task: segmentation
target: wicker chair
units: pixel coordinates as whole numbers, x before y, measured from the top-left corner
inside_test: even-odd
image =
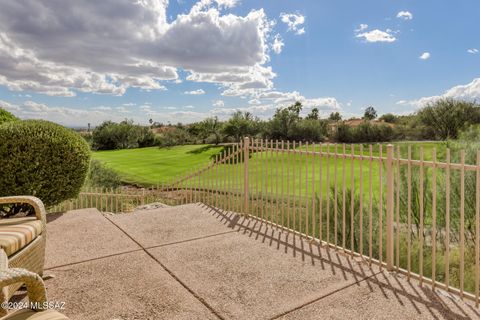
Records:
[[[12,268],[22,268],[42,276],[43,274],[45,258],[46,232],[46,214],[44,206],[40,199],[30,196],[16,196],[12,197],[4,197],[0,198],[0,204],[30,204],[34,209],[35,213],[35,217],[12,218],[0,219],[0,246],[5,252],[8,257],[8,265]],[[3,294],[8,300],[23,283],[18,282],[2,289]]]
[[[9,314],[6,316],[1,318],[0,320],[68,320],[67,317],[52,309],[43,309],[48,306],[47,301],[45,286],[41,277],[38,275],[27,270],[18,268],[6,269],[0,271],[0,288],[7,286],[11,287],[17,283],[22,283],[26,284],[28,297],[30,303],[30,308],[21,309]],[[6,314],[6,310],[2,309],[0,311],[2,315]]]

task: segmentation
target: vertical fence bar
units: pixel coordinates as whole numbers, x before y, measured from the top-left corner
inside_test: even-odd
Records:
[[[250,142],[249,137],[245,137],[243,146],[244,148],[243,155],[244,153],[244,214],[247,215],[249,214],[249,171],[248,173],[249,167],[249,154]]]
[[[300,140],[299,145],[299,156],[300,160],[298,168],[299,170],[298,194],[298,202],[299,206],[298,215],[298,227],[297,231],[302,232],[302,214],[303,210],[302,199],[302,169],[303,165],[302,150],[302,143]]]
[[[436,150],[437,149],[433,148],[432,153],[432,160],[433,164],[432,173],[432,221],[431,237],[432,249],[432,264],[431,268],[432,274],[431,273],[432,284],[432,288],[435,288],[436,282],[436,243],[437,221],[437,199],[436,201],[437,193],[437,174],[436,165],[437,157]]]
[[[276,159],[275,176],[275,213],[276,211],[275,218],[275,222],[278,229],[279,223],[278,219],[279,217],[279,188],[278,184],[279,180],[279,174],[278,176],[279,170],[279,142],[280,141],[276,140],[275,145],[275,155]]]
[[[227,195],[227,162],[226,158],[228,154],[228,149],[226,150],[224,150],[222,157],[223,172],[223,176],[222,187],[223,185],[222,192],[222,197],[221,202],[222,210],[225,212],[227,208],[227,201],[226,203]]]
[[[230,211],[235,213],[236,209],[236,200],[237,196],[236,191],[236,179],[237,174],[236,169],[236,157],[237,159],[236,153],[238,150],[238,145],[239,144],[235,143],[231,145],[231,152],[229,162],[229,170],[228,170],[230,177],[230,198],[229,196],[230,202]]]
[[[446,217],[445,226],[445,282],[447,293],[450,289],[449,282],[449,268],[450,270],[449,264],[450,258],[449,260],[450,252],[450,182],[451,158],[450,149],[446,149],[446,164],[447,162],[446,171],[446,175],[445,179],[446,187],[446,196],[445,213]],[[478,184],[477,187],[478,189]]]
[[[265,159],[265,176],[264,187],[265,185],[264,194],[265,196],[263,206],[264,210],[263,214],[265,220],[269,220],[268,215],[269,194],[268,193],[269,187],[268,189],[269,171],[269,162],[268,139],[265,139],[265,153],[264,151]]]
[[[308,158],[309,146],[308,142],[306,142],[305,147],[305,230],[304,232],[307,237],[309,236],[308,232],[309,228],[309,220],[310,220],[308,215],[309,211],[309,201],[308,197],[309,193],[308,186],[309,185],[308,176],[309,167],[308,166],[309,160]]]
[[[346,146],[347,145],[343,144],[342,149],[342,247],[343,251],[345,251],[346,245]]]
[[[392,144],[387,145],[386,173],[387,177],[386,186],[386,228],[386,256],[387,270],[392,272],[394,261],[394,230],[393,226],[394,216],[394,171],[393,164],[394,148]]]
[[[255,172],[255,214],[258,218],[260,214],[259,205],[259,183],[260,165],[261,163],[259,147],[259,140],[255,138],[255,166],[254,164]]]
[[[338,227],[338,173],[337,175],[338,169],[338,144],[335,144],[334,153],[334,243],[336,247],[338,244],[338,231],[337,233]]]
[[[275,218],[274,201],[274,184],[273,180],[275,167],[274,169],[274,144],[273,140],[270,140],[270,172],[269,176],[270,186],[270,192],[269,196],[270,202],[269,209],[270,207],[270,217],[269,221],[270,221],[275,224],[274,216]]]
[[[396,246],[395,250],[396,258],[395,262],[396,270],[398,271],[400,267],[400,231],[401,233],[400,224],[400,168],[401,170],[400,163],[401,154],[400,150],[400,146],[397,146],[396,171],[396,197],[395,201],[396,221],[395,225],[396,237]]]
[[[281,194],[281,222],[282,228],[285,224],[285,206],[284,199],[285,201],[284,194],[285,174],[285,148],[284,142],[282,139],[281,144]]]
[[[480,269],[480,189],[480,151],[477,151],[476,172],[476,189],[475,212],[475,292],[475,303],[478,308],[479,303]]]
[[[297,142],[293,141],[293,166],[292,171],[293,175],[292,182],[293,204],[293,208],[292,206],[293,211],[292,224],[293,225],[292,229],[295,230],[296,228],[296,179],[296,159],[297,161],[296,152],[296,143]]]
[[[263,173],[262,175],[265,181],[259,181],[261,182],[260,186],[261,190],[260,194],[261,194],[260,200],[261,210],[261,217],[262,219],[266,219],[265,206],[266,198],[265,194],[267,177],[267,173],[268,167],[266,151],[264,143],[264,139],[261,139],[260,144],[260,154],[261,152],[260,163],[264,164],[264,168]]]
[[[313,144],[312,153],[312,219],[311,224],[312,228],[311,232],[312,238],[315,238],[316,217],[315,204],[316,200],[315,185],[315,158],[316,160],[315,153],[315,144]]]
[[[227,188],[228,192],[227,201],[227,211],[231,212],[233,211],[232,204],[232,185],[233,181],[232,168],[232,161],[233,149],[233,145],[232,147],[228,149],[227,162]]]
[[[242,143],[240,140],[240,143],[236,145],[235,150],[236,150],[235,155],[233,159],[233,172],[235,172],[235,197],[232,198],[235,199],[235,208],[234,210],[238,213],[240,213],[242,209],[243,205],[243,199],[241,199],[240,194],[240,165],[239,167],[240,158],[243,152],[242,151]]]
[[[291,222],[290,215],[291,217],[290,202],[290,160],[291,156],[290,151],[290,141],[287,141],[287,179],[286,184],[287,204],[287,228],[290,229],[291,227]]]
[[[412,220],[411,222],[412,214],[412,209],[411,205],[412,201],[412,191],[411,184],[412,174],[411,155],[412,157],[411,150],[411,145],[408,146],[407,179],[407,225],[408,229],[407,246],[407,277],[410,281],[411,273],[411,256],[412,234]]]
[[[378,227],[379,233],[378,231],[379,243],[378,245],[379,249],[379,255],[380,269],[382,269],[383,265],[383,149],[381,143],[379,146],[379,218]]]
[[[464,272],[465,238],[465,178],[465,151],[461,149],[461,155],[460,153],[461,161],[461,182],[460,187],[461,185],[460,194],[460,295],[463,299],[464,293]]]
[[[423,254],[424,238],[424,156],[423,147],[421,147],[420,150],[420,193],[419,206],[420,204],[420,232],[419,236],[420,240],[419,257],[419,264],[420,286],[424,285],[423,284],[423,258],[424,252]]]
[[[363,145],[360,145],[360,149],[359,168],[360,166],[359,175],[359,252],[362,256],[364,255],[363,248]]]
[[[354,165],[355,149],[353,144],[351,144],[351,161],[351,178],[350,176],[351,187],[350,194],[351,192],[350,219],[350,245],[351,255],[353,258],[355,248],[354,247],[354,239],[355,233],[354,228],[355,206],[355,196]]]
[[[215,191],[214,200],[214,205],[217,210],[218,208],[219,189],[219,156],[218,153],[215,157],[214,169],[215,171],[215,180],[214,187]]]
[[[327,143],[326,151],[327,153],[326,158],[326,171],[327,169],[326,176],[326,228],[326,239],[328,245],[329,243],[330,245],[330,186],[330,154],[330,145],[331,144]],[[327,245],[327,249],[328,248],[330,247]]]
[[[322,148],[323,146],[320,142],[319,147],[319,234],[320,244],[323,238],[322,236],[323,226],[323,196],[323,177],[322,175],[323,171],[322,164],[323,166]],[[327,190],[328,188],[328,182],[327,184]]]
[[[369,144],[369,264],[373,263],[372,262],[373,250],[373,172],[372,168],[373,162],[373,146]]]

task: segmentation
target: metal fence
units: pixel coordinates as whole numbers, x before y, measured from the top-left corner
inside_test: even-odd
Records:
[[[367,263],[405,274],[409,278],[419,279],[420,284],[442,289],[479,303],[480,257],[480,153],[468,154],[463,151],[453,155],[448,148],[439,155],[434,147],[427,153],[422,147],[382,145],[365,145],[313,144],[299,142],[256,140],[246,138],[240,143],[229,146],[208,165],[190,171],[166,184],[146,189],[130,190],[86,190],[75,200],[62,204],[63,208],[52,208],[53,212],[78,208],[95,207],[102,211],[121,212],[130,211],[137,206],[157,201],[172,205],[201,202],[221,210],[239,213],[267,222],[286,232],[292,232],[318,243],[326,248],[340,250],[353,257],[361,258]]]
[[[306,238],[320,242],[323,246],[340,250],[386,269],[403,273],[409,278],[419,279],[421,285],[427,284],[479,302],[480,258],[480,152],[473,156],[473,163],[466,163],[464,150],[453,156],[448,149],[442,152],[443,162],[438,161],[436,148],[431,148],[427,157],[422,147],[413,150],[412,146],[370,145],[313,144],[282,141],[252,140],[247,138],[240,143],[232,146],[205,168],[197,169],[172,183],[169,187],[184,191],[184,202],[202,202],[222,210],[237,212],[266,221],[289,232],[295,232]]]

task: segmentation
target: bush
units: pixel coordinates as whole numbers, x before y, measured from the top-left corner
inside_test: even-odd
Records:
[[[454,139],[458,137],[459,132],[465,129],[470,125],[480,123],[480,107],[475,103],[447,98],[448,99],[441,99],[433,103],[429,104],[418,112],[419,121],[434,133],[432,138],[443,140]]]
[[[153,146],[155,143],[155,134],[147,127],[135,125],[130,121],[124,121],[120,123],[116,123],[109,121],[105,121],[92,132],[92,148],[95,150],[103,150],[126,149]]]
[[[378,142],[382,142],[391,141],[395,137],[395,133],[392,127],[385,125],[374,125],[368,122],[365,122],[356,127],[351,127],[345,124],[339,125],[335,134],[334,137],[337,142],[348,143],[357,143]]]
[[[20,120],[11,113],[7,111],[2,108],[0,108],[0,124],[7,122],[16,121]]]
[[[383,115],[378,119],[387,123],[395,123],[396,121],[396,117],[395,115],[391,113],[388,113]]]
[[[302,119],[293,126],[292,131],[290,138],[297,140],[318,142],[322,142],[327,134],[327,126],[326,122],[322,120],[310,119]]]
[[[157,139],[157,144],[161,147],[169,147],[177,145],[183,145],[189,143],[189,135],[187,131],[182,128],[178,128],[174,127],[168,130],[167,130],[160,135]]]
[[[74,132],[57,124],[41,120],[27,120],[5,123],[0,126],[0,196],[23,195],[32,195],[40,198],[47,207],[77,196],[85,180],[88,168],[90,156],[89,146],[84,139]]]
[[[114,188],[121,186],[121,181],[120,177],[117,172],[112,169],[105,167],[100,161],[96,160],[91,160],[90,165],[85,185],[91,187]]]

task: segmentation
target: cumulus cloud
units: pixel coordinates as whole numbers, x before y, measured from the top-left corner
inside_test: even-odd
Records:
[[[82,126],[86,127],[88,123],[96,125],[106,120],[121,121],[125,119],[125,113],[122,112],[124,107],[113,108],[108,106],[100,106],[87,110],[68,107],[63,107],[51,106],[29,100],[20,104],[16,104],[0,100],[0,107],[10,111],[18,117],[22,119],[44,119],[68,126]]]
[[[422,53],[419,57],[419,59],[424,60],[428,60],[431,56],[432,55],[428,52],[426,52]]]
[[[198,90],[186,91],[185,90],[184,94],[191,95],[201,95],[205,94],[205,91],[202,89],[196,89]]]
[[[276,34],[273,41],[272,45],[272,49],[276,54],[280,54],[284,46],[284,43],[282,37],[279,35],[281,34]]]
[[[77,91],[121,95],[131,86],[147,90],[166,90],[161,81],[178,79],[179,68],[200,76],[204,74],[211,77],[218,74],[244,72],[249,75],[251,67],[262,66],[268,61],[269,35],[272,25],[262,10],[253,10],[246,15],[223,14],[221,10],[231,8],[238,3],[234,0],[203,0],[196,3],[188,13],[179,15],[172,21],[167,21],[168,0],[152,0],[132,1],[128,0],[44,1],[31,0],[17,1],[0,0],[0,83],[12,90],[29,90],[51,95],[74,96]]]
[[[402,11],[398,12],[398,13],[396,17],[400,19],[407,20],[412,20],[413,18],[413,14],[408,11]]]
[[[361,24],[358,29],[355,30],[356,35],[354,36],[357,38],[365,40],[365,41],[370,43],[381,42],[391,43],[396,41],[397,40],[395,36],[393,35],[393,31],[389,29],[388,29],[384,31],[377,29],[366,31],[367,27],[369,26],[365,24]]]
[[[449,89],[440,95],[425,97],[415,100],[407,101],[409,100],[401,100],[396,103],[402,105],[409,105],[415,107],[420,107],[424,106],[429,103],[431,103],[443,98],[450,98],[469,101],[476,101],[480,100],[480,78],[475,78],[469,84],[455,86]]]
[[[304,109],[310,109],[316,107],[325,115],[332,111],[337,111],[341,110],[341,105],[335,98],[329,97],[307,98],[296,91],[291,92],[271,91],[267,91],[256,94],[254,99],[250,100],[249,102],[252,106],[249,108],[258,108],[258,106],[269,105],[273,109],[290,105],[298,101],[303,105]]]
[[[289,31],[293,32],[298,35],[304,34],[305,32],[305,28],[301,26],[305,23],[305,18],[304,16],[300,14],[288,13],[281,13],[280,16],[282,22],[286,24],[287,24],[288,28]]]
[[[271,67],[265,67],[260,65],[256,65],[252,67],[233,69],[229,71],[214,73],[199,73],[193,72],[187,76],[187,80],[193,81],[214,83],[221,84],[224,90],[221,95],[228,96],[244,96],[251,95],[258,91],[268,90],[274,87],[272,79],[276,76]]]
[[[470,48],[472,49],[468,49],[467,52],[471,54],[475,54],[479,53],[479,50],[475,48]]]
[[[214,100],[212,105],[215,107],[223,107],[224,105],[224,101],[222,100]]]

